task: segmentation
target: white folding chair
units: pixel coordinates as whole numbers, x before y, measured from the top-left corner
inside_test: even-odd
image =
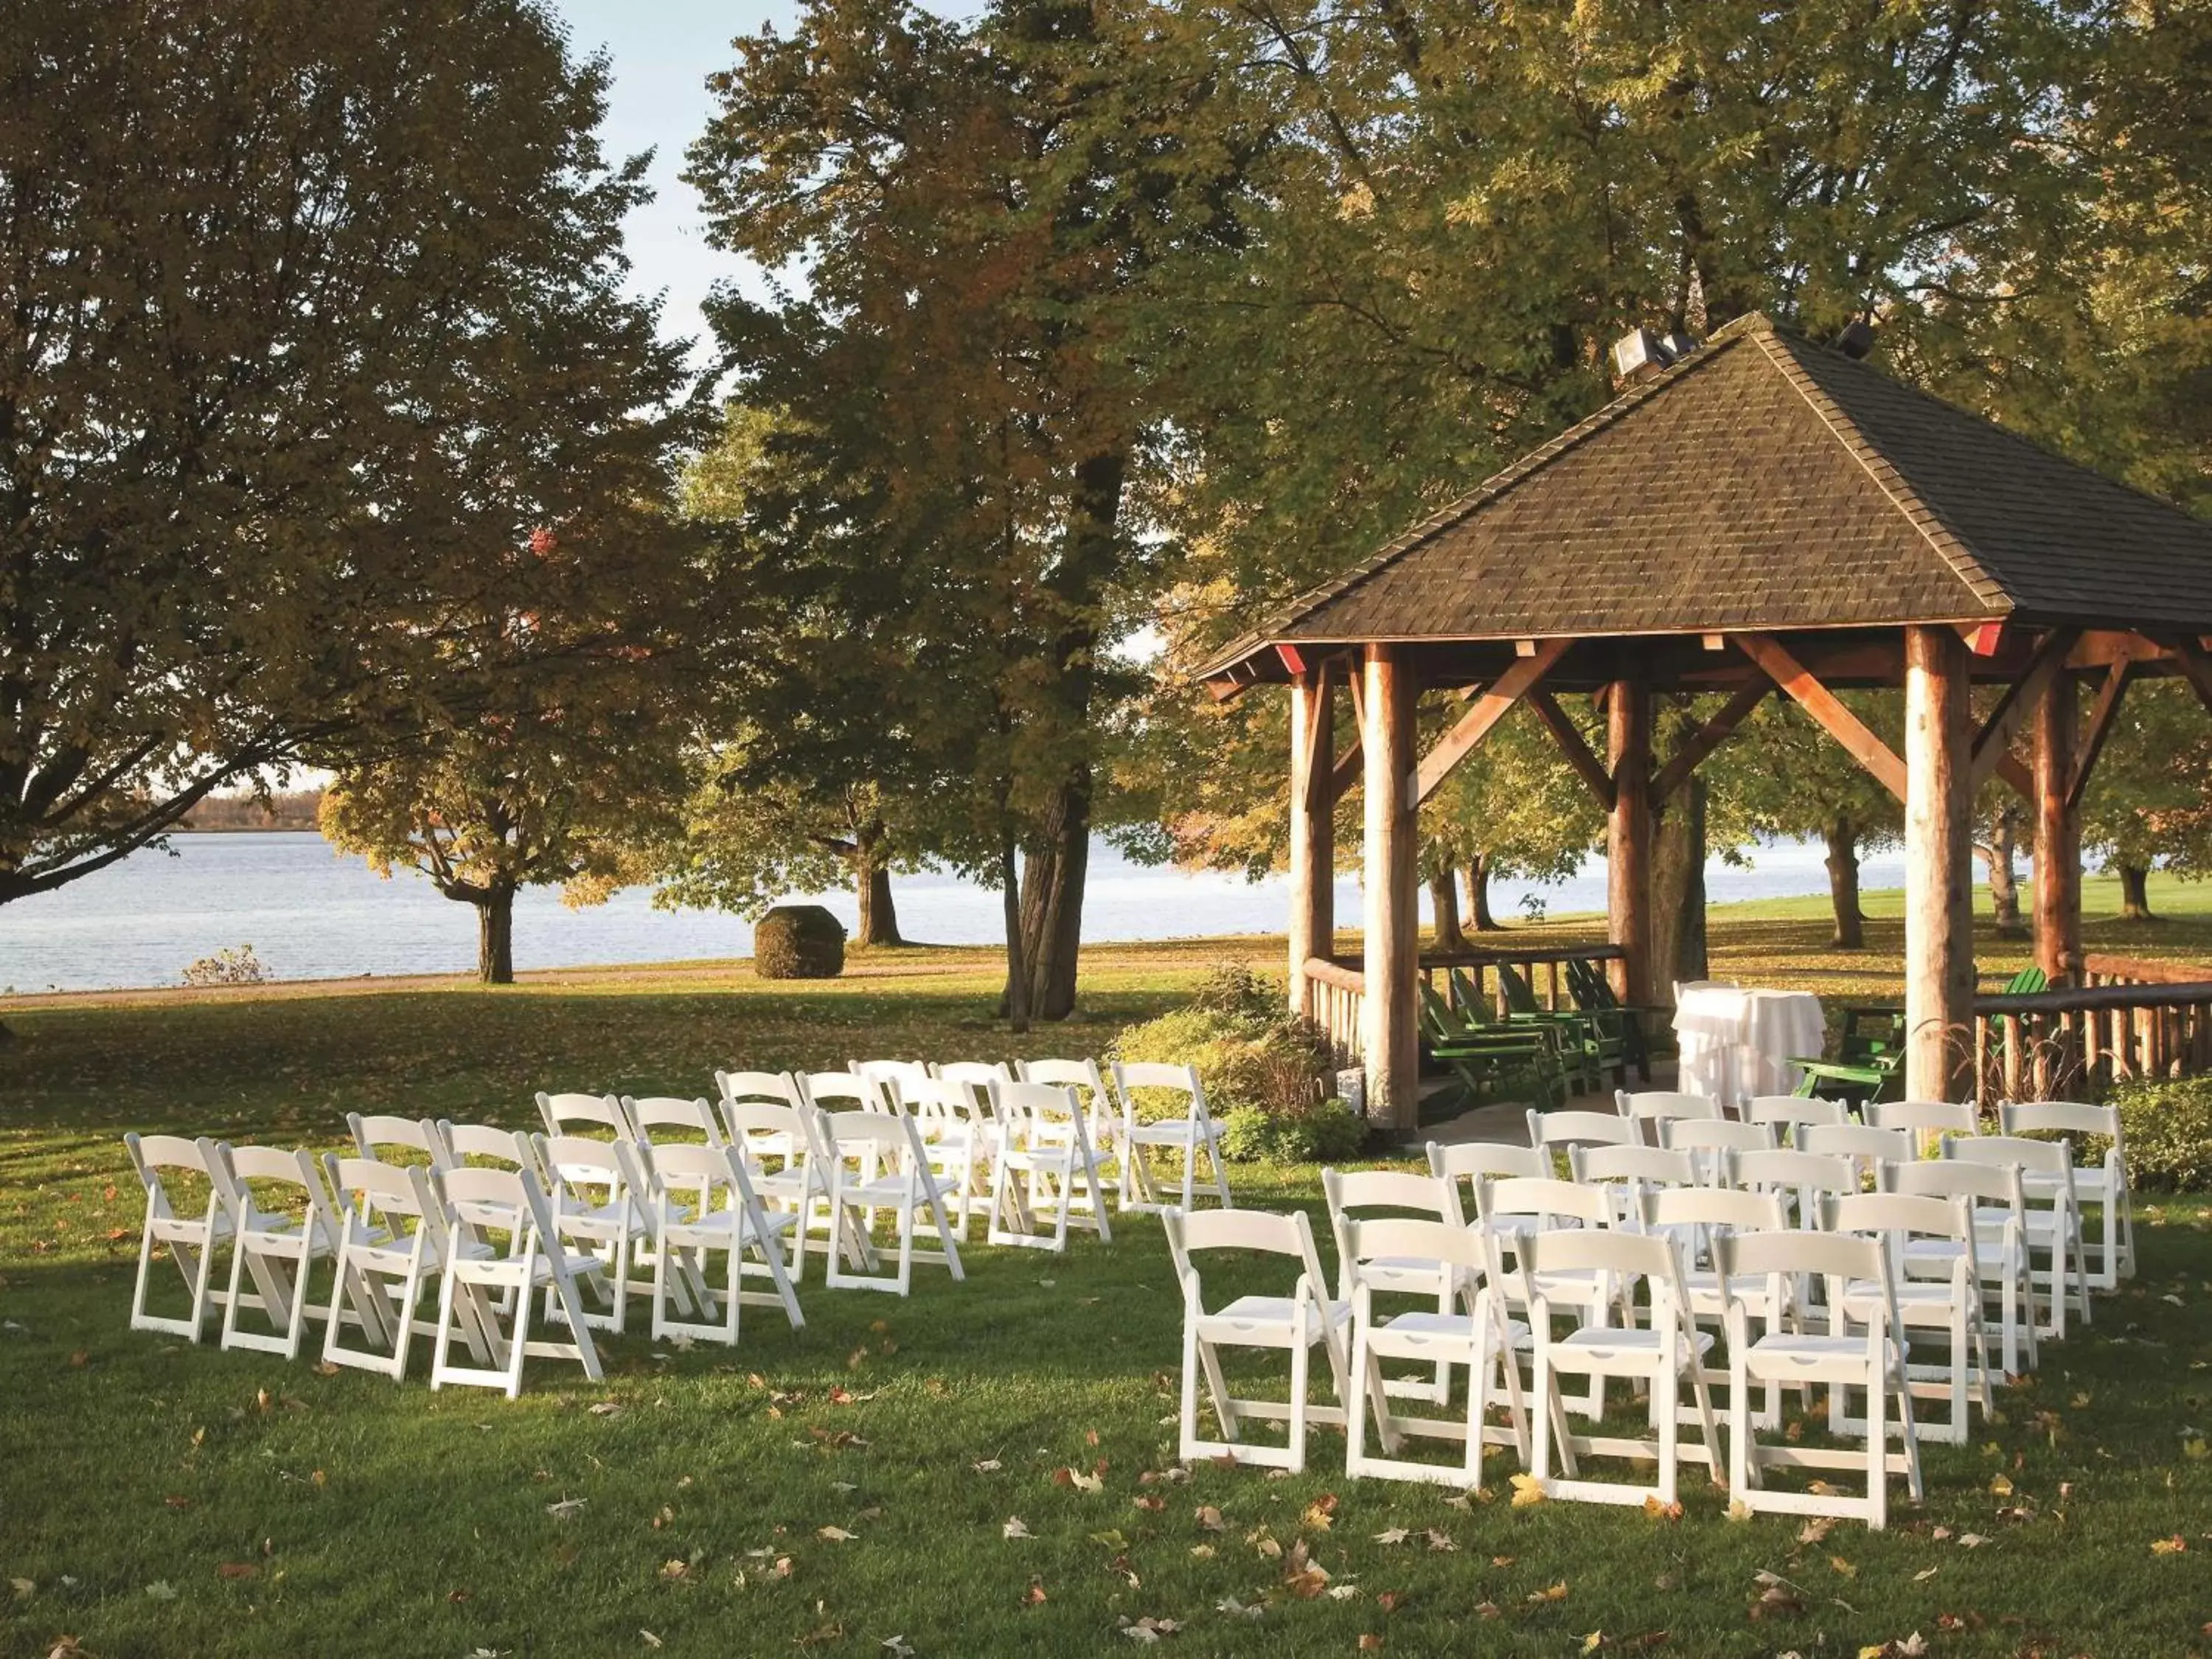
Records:
[[[1206,1457],[1298,1472],[1305,1467],[1309,1426],[1344,1426],[1352,1395],[1346,1339],[1352,1314],[1349,1302],[1328,1298],[1309,1220],[1303,1211],[1283,1214],[1243,1209],[1187,1212],[1170,1206],[1162,1217],[1183,1301],[1183,1356],[1178,1421],[1180,1455],[1186,1462]],[[1298,1274],[1289,1296],[1245,1294],[1210,1312],[1205,1306],[1196,1255],[1221,1249],[1267,1255],[1296,1267]],[[1222,1348],[1287,1350],[1291,1376],[1286,1401],[1233,1396],[1219,1361]],[[1323,1352],[1336,1403],[1315,1405],[1309,1398],[1311,1351],[1318,1345]],[[1250,1443],[1240,1437],[1246,1420],[1285,1423],[1288,1444],[1280,1448]],[[1222,1437],[1203,1438],[1199,1431],[1198,1383],[1202,1372]]]
[[[526,1170],[544,1185],[544,1173],[531,1137],[526,1133],[490,1125],[459,1123],[441,1119],[435,1123],[436,1139],[443,1158],[434,1152],[434,1163],[447,1167],[463,1167],[472,1160],[493,1167],[519,1170]]]
[[[1775,1132],[1770,1124],[1717,1118],[1668,1118],[1659,1121],[1661,1144],[1668,1149],[1689,1152],[1697,1165],[1699,1184],[1720,1185],[1723,1152],[1774,1150],[1776,1145]]]
[[[1570,1146],[1567,1153],[1571,1180],[1606,1191],[1613,1207],[1609,1223],[1635,1231],[1641,1228],[1642,1194],[1644,1188],[1694,1185],[1700,1174],[1690,1153],[1636,1144],[1603,1146]]]
[[[221,1329],[220,1346],[278,1353],[288,1360],[296,1359],[305,1330],[309,1280],[314,1262],[334,1256],[340,1236],[337,1220],[313,1159],[307,1152],[256,1146],[231,1146],[217,1142],[211,1146],[210,1169],[231,1214],[232,1263]],[[239,1316],[249,1305],[258,1309],[277,1328],[272,1334],[242,1329]],[[275,1189],[276,1208],[264,1208],[255,1183]],[[242,1285],[250,1273],[255,1286],[250,1292]]]
[[[1016,1080],[1075,1089],[1085,1115],[1085,1127],[1101,1176],[1109,1178],[1115,1189],[1116,1207],[1127,1210],[1132,1199],[1119,1108],[1096,1060],[1047,1059],[1017,1060],[1012,1068]],[[957,1079],[959,1066],[940,1067],[940,1075]]]
[[[1984,1419],[1993,1408],[1988,1350],[1973,1250],[1974,1225],[1967,1200],[1875,1193],[1829,1198],[1823,1209],[1823,1231],[1879,1237],[1891,1260],[1889,1283],[1856,1279],[1844,1285],[1842,1307],[1846,1317],[1866,1323],[1894,1309],[1899,1341],[1906,1347],[1906,1374],[1915,1399],[1948,1401],[1948,1417],[1938,1424],[1920,1414],[1914,1429],[1922,1437],[1965,1444],[1971,1434],[1971,1409],[1978,1403]],[[1954,1244],[1948,1275],[1908,1279],[1901,1267],[1912,1243],[1924,1239]],[[1864,1424],[1850,1417],[1844,1390],[1830,1394],[1830,1429],[1838,1435],[1869,1431]],[[1942,1365],[1911,1361],[1914,1334],[1942,1334],[1948,1352]]]
[[[1811,1153],[1849,1158],[1859,1172],[1863,1187],[1876,1186],[1883,1164],[1910,1161],[1918,1155],[1914,1136],[1907,1131],[1859,1123],[1840,1125],[1802,1126],[1796,1137],[1797,1147]]]
[[[1456,1192],[1464,1181],[1467,1202],[1462,1214],[1472,1212],[1478,1225],[1486,1221],[1477,1206],[1482,1178],[1553,1178],[1557,1171],[1547,1152],[1535,1146],[1502,1142],[1473,1142],[1446,1144],[1429,1142],[1425,1150],[1431,1174],[1452,1182]],[[1504,1218],[1499,1224],[1510,1230],[1523,1230],[1523,1218]]]
[[[1994,1297],[2000,1322],[2003,1366],[2008,1378],[2019,1377],[2037,1365],[2038,1304],[2034,1275],[2026,1234],[2029,1209],[2019,1168],[1939,1158],[1887,1165],[1883,1173],[1882,1191],[1967,1202],[1972,1206],[1976,1237],[1972,1249],[1986,1319]],[[1968,1247],[1954,1241],[1922,1238],[1908,1242],[1900,1266],[1905,1276],[1946,1276],[1954,1258]]]
[[[1785,1224],[1780,1196],[1711,1186],[1675,1186],[1645,1191],[1642,1219],[1644,1231],[1666,1233],[1675,1239],[1682,1261],[1682,1285],[1692,1321],[1726,1328],[1727,1298],[1716,1270],[1708,1265],[1715,1240],[1737,1231],[1781,1231]],[[1773,1296],[1763,1284],[1745,1293],[1747,1314],[1770,1333],[1787,1328],[1797,1315],[1797,1292],[1795,1285],[1785,1285]],[[1778,1386],[1770,1382],[1758,1418],[1763,1427],[1778,1425],[1782,1413]],[[1727,1370],[1707,1366],[1707,1386],[1730,1382]]]
[[[969,1217],[987,1212],[988,1194],[994,1190],[1000,1154],[1007,1141],[1008,1127],[988,1098],[964,1082],[927,1076],[899,1085],[897,1097],[912,1117],[944,1191],[960,1238],[965,1243]]]
[[[828,1256],[827,1283],[831,1286],[882,1290],[908,1295],[915,1261],[945,1264],[957,1282],[964,1279],[954,1231],[942,1190],[911,1116],[901,1109],[889,1112],[850,1111],[826,1114],[832,1215],[842,1219],[856,1209],[871,1217],[878,1209],[890,1209],[896,1221],[898,1248],[896,1272],[888,1275],[871,1271],[879,1265],[872,1241],[862,1237],[865,1258],[860,1272],[847,1268],[838,1250]],[[925,1217],[939,1248],[927,1250],[915,1246],[916,1224]]]
[[[1095,1231],[1102,1243],[1112,1242],[1103,1186],[1089,1136],[1086,1113],[1073,1088],[1046,1084],[993,1081],[988,1086],[992,1112],[1003,1139],[993,1168],[987,1239],[993,1243],[1065,1251],[1071,1224]]]
[[[635,1126],[630,1122],[618,1096],[573,1092],[538,1093],[536,1099],[546,1135],[633,1140],[636,1134]]]
[[[413,1335],[435,1335],[435,1322],[419,1312],[429,1280],[444,1273],[457,1248],[488,1255],[490,1248],[473,1239],[465,1243],[453,1232],[443,1205],[433,1192],[435,1167],[326,1155],[323,1166],[339,1204],[338,1237],[321,1358],[329,1363],[404,1379]],[[464,1310],[464,1340],[479,1361],[489,1357],[471,1305]],[[366,1346],[348,1346],[346,1328],[359,1329]]]
[[[1210,1115],[1196,1067],[1160,1062],[1114,1062],[1111,1071],[1113,1087],[1120,1106],[1122,1176],[1139,1194],[1138,1201],[1125,1203],[1125,1208],[1152,1212],[1164,1208],[1162,1194],[1148,1160],[1155,1150],[1178,1155],[1182,1162],[1176,1206],[1187,1213],[1194,1208],[1198,1159],[1205,1157],[1222,1208],[1234,1207],[1219,1146],[1220,1128]],[[1180,1115],[1146,1121],[1138,1115],[1137,1091],[1158,1090],[1180,1099]]]
[[[896,1091],[889,1089],[872,1077],[849,1071],[802,1073],[793,1075],[803,1099],[819,1111],[830,1113],[859,1110],[878,1114],[889,1111],[897,1098]]]
[[[1434,1176],[1400,1170],[1343,1172],[1324,1167],[1321,1180],[1338,1256],[1337,1298],[1352,1297],[1353,1256],[1347,1228],[1354,1220],[1381,1218],[1375,1212],[1440,1223],[1466,1231],[1455,1188],[1449,1181]],[[1396,1260],[1377,1256],[1365,1262],[1370,1284],[1388,1292],[1433,1297],[1438,1315],[1449,1315],[1459,1301],[1464,1276],[1436,1259],[1421,1257]],[[1386,1385],[1389,1393],[1437,1402],[1449,1399],[1449,1367],[1438,1364],[1429,1378],[1392,1377]]]
[[[2000,1129],[2006,1137],[2057,1135],[2103,1138],[2106,1147],[2100,1161],[2085,1164],[2075,1152],[2072,1176],[2076,1206],[2098,1206],[2100,1224],[2089,1282],[2093,1289],[2114,1290],[2121,1279],[2135,1277],[2136,1251],[2131,1189],[2128,1179],[2121,1115],[2116,1107],[2065,1102],[2006,1103],[2000,1107]],[[2030,1193],[2043,1197],[2053,1190],[2059,1177],[2047,1171],[2023,1172]]]
[[[1526,1408],[1513,1350],[1528,1342],[1528,1328],[1504,1320],[1499,1303],[1480,1281],[1487,1263],[1480,1238],[1452,1221],[1389,1217],[1344,1220],[1339,1236],[1352,1310],[1347,1474],[1480,1487],[1484,1446],[1510,1443],[1525,1462],[1529,1449]],[[1421,1395],[1431,1404],[1449,1405],[1452,1371],[1462,1366],[1468,1371],[1464,1418],[1421,1416],[1392,1408],[1393,1385],[1382,1374],[1382,1362],[1393,1359],[1423,1363],[1442,1376],[1443,1387]],[[1374,1298],[1407,1293],[1407,1264],[1419,1263],[1446,1286],[1436,1307],[1377,1315]],[[1456,1464],[1421,1462],[1396,1455],[1407,1437],[1457,1442],[1464,1450]],[[1510,1425],[1492,1425],[1487,1421],[1493,1376],[1504,1380]],[[1382,1450],[1379,1455],[1366,1449],[1370,1415]]]
[[[1820,1201],[1827,1196],[1853,1194],[1864,1189],[1857,1164],[1847,1155],[1785,1148],[1768,1151],[1734,1151],[1723,1153],[1721,1163],[1722,1184],[1741,1190],[1776,1194],[1784,1201],[1785,1218],[1795,1214],[1801,1227],[1810,1231],[1818,1222]]]
[[[595,1327],[620,1334],[626,1328],[627,1303],[632,1294],[653,1295],[655,1279],[633,1272],[653,1255],[653,1243],[646,1181],[635,1158],[635,1142],[566,1136],[532,1138],[538,1162],[550,1177],[542,1194],[554,1231],[549,1244],[599,1261],[611,1304],[607,1313],[586,1316]],[[681,1299],[687,1294],[679,1280],[675,1291]]]
[[[1619,1504],[1675,1503],[1678,1462],[1684,1456],[1706,1464],[1716,1484],[1722,1482],[1720,1441],[1702,1359],[1714,1339],[1696,1329],[1689,1313],[1675,1243],[1670,1237],[1588,1227],[1539,1233],[1527,1239],[1522,1254],[1529,1280],[1534,1375],[1532,1475],[1547,1498]],[[1653,1438],[1553,1433],[1562,1403],[1557,1381],[1562,1373],[1586,1375],[1596,1388],[1607,1376],[1633,1376],[1649,1382]],[[1640,1279],[1650,1287],[1648,1325],[1639,1328],[1583,1322],[1564,1337],[1554,1335],[1547,1282],[1579,1281],[1594,1275],[1622,1285]],[[1657,1461],[1656,1485],[1646,1486],[1579,1478],[1578,1462],[1588,1455]],[[1692,1418],[1703,1437],[1694,1447],[1681,1444],[1680,1383],[1690,1382]],[[1564,1473],[1555,1478],[1551,1463],[1556,1450]]]
[[[363,1160],[406,1164],[419,1158],[426,1165],[436,1165],[445,1153],[434,1121],[429,1119],[349,1112],[346,1119],[356,1156]]]
[[[447,1262],[441,1284],[439,1321],[429,1379],[434,1391],[447,1383],[500,1388],[511,1400],[520,1394],[526,1356],[575,1359],[592,1382],[604,1380],[577,1278],[599,1273],[601,1264],[592,1255],[571,1252],[562,1245],[544,1193],[530,1170],[464,1167],[434,1172],[432,1180],[453,1233],[520,1232],[506,1251],[457,1249]],[[549,1315],[564,1322],[570,1340],[530,1339],[533,1293],[544,1290]],[[485,1364],[470,1367],[453,1364],[450,1346],[457,1331],[465,1341],[479,1332],[488,1350]]]
[[[1643,1144],[1638,1123],[1622,1115],[1580,1109],[1565,1109],[1546,1112],[1530,1107],[1527,1112],[1530,1146],[1550,1160],[1555,1154],[1563,1155],[1577,1146],[1629,1146]]]
[[[1614,1095],[1619,1115],[1637,1126],[1638,1138],[1648,1144],[1659,1144],[1660,1127],[1668,1120],[1690,1118],[1717,1119],[1727,1116],[1722,1102],[1700,1093],[1684,1091],[1617,1090]]]
[[[1527,1265],[1525,1249],[1534,1237],[1557,1228],[1607,1227],[1617,1218],[1613,1195],[1601,1188],[1553,1177],[1477,1177],[1474,1230],[1486,1241],[1487,1285],[1504,1303],[1506,1315],[1522,1314],[1533,1327],[1535,1285]],[[1602,1322],[1618,1311],[1624,1323],[1632,1323],[1632,1286],[1597,1273],[1553,1276],[1540,1286],[1552,1304],[1573,1308],[1589,1322]],[[1593,1418],[1602,1414],[1604,1378],[1593,1375],[1582,1410]]]
[[[1916,1100],[1870,1103],[1866,1109],[1866,1121],[1878,1128],[1904,1131],[1913,1137],[1916,1152],[1931,1151],[1942,1135],[1972,1135],[1981,1132],[1978,1109],[1971,1103]]]
[[[622,1096],[618,1102],[639,1142],[657,1146],[675,1143],[717,1146],[726,1143],[726,1133],[715,1108],[702,1097],[638,1097]]]
[[[1923,1486],[1905,1352],[1887,1256],[1877,1239],[1802,1231],[1729,1232],[1716,1237],[1713,1260],[1728,1310],[1731,1510],[1861,1518],[1872,1530],[1886,1526],[1888,1478],[1904,1473],[1912,1502],[1922,1499]],[[1749,1404],[1753,1384],[1765,1384],[1770,1401],[1781,1387],[1826,1384],[1835,1395],[1858,1388],[1868,1396],[1864,1454],[1791,1443],[1760,1444]],[[1788,1285],[1817,1279],[1827,1286],[1828,1331],[1777,1329],[1771,1322],[1754,1340],[1749,1331],[1755,1306],[1773,1305],[1790,1294]],[[1825,1481],[1803,1492],[1768,1488],[1763,1474],[1769,1468],[1807,1468],[1831,1472],[1863,1468],[1869,1486],[1863,1499],[1828,1490]],[[1852,1334],[1844,1310],[1850,1285],[1873,1288],[1858,1292],[1862,1333]],[[1889,1450],[1893,1407],[1900,1449]]]
[[[229,1240],[234,1220],[211,1167],[212,1141],[161,1134],[139,1135],[125,1134],[125,1150],[144,1190],[146,1204],[129,1328],[179,1335],[199,1343],[210,1306],[223,1294],[211,1289],[215,1249]],[[150,1265],[156,1248],[165,1249],[183,1279],[190,1297],[188,1317],[160,1316],[149,1311]],[[181,1188],[207,1186],[204,1203],[172,1193],[172,1182]]]
[[[1743,1103],[1743,1121],[1770,1127],[1778,1144],[1796,1146],[1796,1133],[1801,1126],[1839,1125],[1851,1121],[1848,1108],[1841,1102],[1810,1097],[1784,1096],[1752,1096]]]
[[[652,1283],[652,1335],[654,1340],[684,1338],[737,1343],[742,1301],[780,1299],[743,1291],[743,1271],[748,1251],[759,1250],[770,1263],[781,1265],[781,1245],[744,1175],[743,1161],[719,1141],[708,1144],[672,1143],[640,1146],[638,1155],[647,1186],[649,1218],[654,1244]],[[793,1329],[804,1325],[793,1295],[782,1302]],[[718,1283],[711,1270],[715,1252],[724,1255],[724,1271]],[[690,1300],[697,1302],[702,1318],[684,1319]],[[778,1218],[787,1228],[796,1221],[787,1214]]]
[[[848,1061],[849,1073],[874,1083],[886,1103],[902,1100],[911,1105],[911,1097],[907,1091],[910,1085],[932,1080],[933,1073],[927,1063],[918,1060],[880,1059]]]
[[[2069,1306],[2086,1326],[2092,1322],[2081,1214],[2075,1188],[2070,1143],[2009,1135],[1945,1136],[1941,1146],[1942,1157],[2021,1169],[2029,1206],[2024,1231],[2028,1249],[2045,1260],[2036,1271],[2049,1319],[2043,1330],[2057,1340],[2064,1340]]]

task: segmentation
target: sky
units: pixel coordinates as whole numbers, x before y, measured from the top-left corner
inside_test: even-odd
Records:
[[[602,137],[611,158],[654,150],[650,176],[656,199],[634,215],[626,227],[634,290],[665,294],[663,332],[705,341],[708,334],[699,307],[714,282],[744,276],[743,261],[709,248],[704,236],[697,197],[679,178],[687,146],[702,131],[714,109],[703,78],[734,62],[732,40],[769,24],[787,30],[797,11],[793,0],[742,0],[734,4],[706,0],[554,0],[579,57],[605,51],[611,61],[614,78]]]

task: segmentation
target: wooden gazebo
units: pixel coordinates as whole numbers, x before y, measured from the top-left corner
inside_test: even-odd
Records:
[[[1972,999],[1971,804],[1978,785],[2001,775],[2033,804],[2038,956],[2057,984],[2081,972],[2078,802],[2130,675],[2181,672],[2212,707],[2212,526],[2085,469],[1755,314],[1738,321],[1216,655],[1200,674],[1223,696],[1258,684],[1287,684],[1291,693],[1291,1005],[1310,1011],[1333,939],[1334,811],[1344,789],[1364,787],[1365,908],[1359,1026],[1371,1116],[1409,1127],[1416,1115],[1417,810],[1516,702],[1528,702],[1608,811],[1609,917],[1620,989],[1634,1002],[1656,1000],[1649,909],[1653,815],[1766,695],[1786,693],[1905,804],[1907,866],[1907,1091],[1917,1098],[1951,1094]],[[1675,753],[1653,755],[1652,695],[1661,690],[1726,693],[1729,700]],[[1852,715],[1836,690],[1903,684],[1907,718],[1901,756]],[[1417,753],[1415,700],[1431,689],[1458,695],[1457,719],[1427,753]],[[1602,705],[1607,753],[1594,753],[1557,699],[1589,694]],[[1339,687],[1347,690],[1357,734],[1347,748],[1335,744]],[[1976,682],[2006,689],[1977,727],[1969,694]]]

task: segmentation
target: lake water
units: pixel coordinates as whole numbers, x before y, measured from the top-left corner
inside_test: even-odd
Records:
[[[174,985],[186,964],[223,948],[250,943],[273,977],[299,979],[471,971],[475,965],[476,919],[470,907],[441,898],[425,878],[403,871],[387,881],[311,833],[206,834],[176,836],[173,853],[145,850],[60,890],[0,906],[0,987],[21,993]],[[734,915],[653,909],[647,890],[625,890],[601,907],[571,912],[551,890],[528,890],[517,899],[514,945],[518,969],[748,957],[751,928]],[[1085,939],[1097,941],[1166,939],[1280,931],[1287,915],[1286,883],[1134,866],[1103,843],[1094,848],[1085,910]],[[994,944],[1002,937],[998,894],[949,876],[921,875],[895,880],[901,927],[908,939],[948,944]],[[1753,849],[1752,867],[1710,866],[1708,890],[1715,901],[1825,892],[1820,848],[1788,843]],[[1493,884],[1492,908],[1502,918],[1517,915],[1522,894],[1534,890],[1554,915],[1605,908],[1603,861],[1593,859],[1573,879],[1539,890],[1504,880]],[[1902,865],[1893,858],[1868,860],[1863,877],[1869,888],[1902,884]],[[1355,926],[1360,906],[1357,881],[1339,883],[1339,917]],[[819,896],[850,927],[855,918],[849,894]]]

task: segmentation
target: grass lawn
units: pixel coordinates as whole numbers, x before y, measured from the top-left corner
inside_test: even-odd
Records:
[[[349,1107],[526,1123],[544,1085],[703,1092],[715,1065],[823,1066],[861,1055],[1100,1052],[1121,1024],[1168,1006],[1207,963],[1230,953],[1275,963],[1278,940],[1089,951],[1083,1021],[1019,1041],[995,1029],[988,957],[927,950],[864,959],[842,982],[773,988],[726,967],[549,975],[497,993],[459,985],[17,1001],[0,1065],[0,1653],[383,1655],[1076,1652],[1129,1649],[1121,1620],[1175,1620],[1171,1645],[1191,1652],[1395,1652],[1852,1654],[1919,1633],[1931,1655],[2166,1655],[2212,1651],[2212,1238],[2203,1203],[2154,1202],[2142,1217],[2142,1277],[1999,1402],[2002,1419],[1966,1448],[1928,1448],[1929,1502],[1877,1536],[1846,1522],[1814,1542],[1784,1518],[1736,1522],[1690,1468],[1682,1518],[1345,1480],[1339,1436],[1320,1431],[1307,1475],[1176,1466],[1171,1423],[1181,1316],[1158,1222],[1139,1218],[1063,1258],[975,1248],[964,1285],[922,1267],[911,1300],[805,1285],[805,1330],[752,1308],[735,1352],[609,1341],[605,1387],[557,1363],[532,1361],[523,1399],[401,1383],[131,1333],[125,1325],[141,1206],[118,1139],[127,1127],[334,1146]],[[1896,922],[1878,920],[1867,953],[1828,953],[1817,903],[1714,913],[1716,972],[1844,994],[1894,987]],[[2212,921],[2134,926],[2092,921],[2092,949],[2212,957]],[[1320,1210],[1315,1170],[1239,1170],[1240,1199]],[[1284,1570],[1302,1541],[1331,1593],[1303,1598]],[[1989,941],[1984,967],[1996,975],[2026,949]],[[1787,1582],[1762,1612],[1762,1571]]]

